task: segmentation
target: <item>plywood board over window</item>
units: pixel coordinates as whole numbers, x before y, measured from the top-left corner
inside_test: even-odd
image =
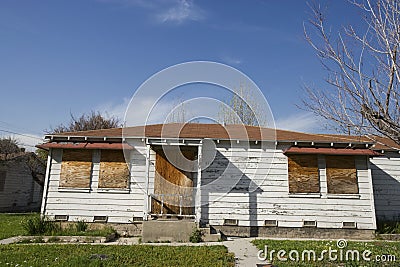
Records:
[[[339,156],[326,156],[327,183],[328,189],[328,193],[335,194],[357,194],[358,192],[357,171],[355,165],[355,156]]]
[[[108,188],[123,189],[128,187],[128,185],[130,174],[129,169],[124,157],[123,150],[101,150],[100,168],[99,181],[98,188]]]
[[[90,186],[91,175],[92,165],[92,150],[76,149],[65,149],[63,151],[61,168],[60,181],[59,186],[65,188],[89,188]]]
[[[319,179],[318,162],[317,155],[292,154],[288,156],[288,163],[289,185],[289,193],[319,193],[320,191]]]

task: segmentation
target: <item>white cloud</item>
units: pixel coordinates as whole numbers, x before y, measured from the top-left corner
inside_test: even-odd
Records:
[[[95,110],[97,110],[106,117],[115,117],[122,121],[124,118],[125,112],[130,100],[129,98],[124,98],[121,102],[117,103],[111,103],[111,102],[99,105]]]
[[[304,132],[314,132],[321,128],[319,122],[317,118],[313,113],[306,112],[303,112],[299,113],[293,114],[287,117],[276,119],[276,121],[275,121],[277,129],[281,129],[288,130]]]
[[[135,99],[135,103],[140,103],[138,107],[130,106],[128,112],[125,117],[126,112],[130,102],[130,98],[125,98],[119,103],[110,103],[102,104],[95,109],[98,110],[107,117],[113,116],[119,118],[124,124],[126,121],[126,126],[134,126],[139,125],[150,124],[163,123],[166,116],[171,110],[174,104],[173,101],[166,101],[158,102],[156,98],[149,97],[145,99]],[[154,107],[152,106],[157,102],[157,104]],[[151,111],[149,115],[150,109]]]
[[[172,118],[172,114],[180,114],[180,110],[182,107],[182,101],[184,101],[183,106],[185,120],[190,120],[198,118],[209,118],[209,121],[218,120],[218,114],[220,106],[220,102],[216,100],[200,97],[196,97],[182,100],[173,98],[171,99],[162,99],[160,100],[151,96],[141,99],[137,98],[136,97],[134,107],[133,104],[129,107],[128,113],[125,117],[125,113],[131,100],[125,97],[120,103],[110,103],[102,104],[95,109],[98,110],[104,115],[109,117],[114,116],[120,119],[123,123],[124,118],[127,126],[133,126],[149,124],[155,124],[169,122]]]
[[[239,59],[234,57],[228,56],[224,56],[221,58],[222,60],[223,61],[230,65],[238,65],[242,63],[242,60]]]
[[[163,23],[168,22],[172,22],[180,24],[181,23],[188,20],[198,21],[204,19],[204,14],[198,7],[194,5],[193,1],[187,0],[177,0],[173,6],[169,7],[164,11],[161,11],[157,16],[158,20]]]
[[[205,18],[205,12],[201,8],[194,4],[193,0],[151,0],[153,1],[145,0],[96,0],[103,3],[113,4],[121,6],[125,8],[136,7],[142,8],[148,12],[150,17],[158,23],[170,23],[181,24],[186,21],[199,21]]]

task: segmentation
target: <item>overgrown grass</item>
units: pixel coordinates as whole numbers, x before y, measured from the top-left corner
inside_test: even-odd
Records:
[[[355,266],[399,266],[400,258],[400,242],[375,241],[367,242],[355,242],[349,241],[345,247],[341,249],[337,246],[337,241],[300,241],[278,240],[255,240],[251,242],[259,249],[265,251],[265,246],[268,246],[268,254],[267,259],[269,259],[271,251],[275,250],[273,257],[273,263],[279,267],[294,266],[342,266],[346,267]],[[329,251],[329,247],[332,250],[337,250],[337,260],[329,260],[329,255],[327,251],[323,256],[323,260],[318,260],[321,256],[323,250]],[[305,253],[304,262],[302,259],[302,251],[313,250],[316,254],[316,261],[308,261],[308,254]],[[350,253],[346,261],[346,253],[351,250],[356,250],[360,253],[359,261],[356,260],[356,256],[353,261]],[[288,257],[291,250],[295,250],[299,252],[299,261],[293,261]],[[396,260],[394,263],[392,258],[384,263],[375,257],[379,257],[384,254],[387,259],[389,255],[394,255]],[[287,258],[287,261],[282,261],[277,258],[277,254],[280,249],[286,251],[286,255],[280,258]],[[368,258],[372,259],[368,261],[363,260],[362,253],[368,249],[372,252]],[[340,260],[340,250],[343,253],[342,260]],[[295,254],[292,254],[292,258],[296,258]]]
[[[101,229],[93,229],[95,230],[88,229],[88,224],[84,221],[77,221],[71,224],[66,228],[62,228],[60,222],[49,220],[45,218],[35,217],[36,218],[31,218],[21,223],[23,226],[27,235],[41,235],[64,236],[106,236],[116,232],[112,227],[105,227]]]
[[[382,234],[400,234],[400,221],[378,221],[377,228],[377,233]]]
[[[22,225],[22,223],[30,219],[39,218],[39,214],[37,213],[21,214],[6,214],[0,213],[0,239],[3,239],[14,236],[22,235],[26,234],[26,233]]]
[[[19,214],[0,214],[0,240],[11,237],[21,235],[46,235],[77,236],[107,236],[115,232],[114,228],[108,227],[101,229],[90,230],[86,222],[80,221],[73,223],[65,229],[61,229],[60,223],[41,219],[39,213]]]
[[[28,235],[45,235],[43,234],[53,235],[59,232],[61,232],[61,228],[60,224],[45,218],[35,217],[36,218],[27,219],[26,221],[22,222],[22,225]]]
[[[85,231],[78,231],[78,227],[75,225],[69,225],[71,226],[67,228],[51,234],[51,235],[66,236],[107,236],[117,232],[111,227],[105,227],[101,229],[88,229]]]
[[[5,245],[0,247],[0,266],[87,266],[172,266],[214,266],[219,267],[234,266],[234,256],[228,252],[224,246],[195,246],[197,247],[183,246],[176,247],[168,246],[153,246],[145,245],[123,246],[85,245]]]

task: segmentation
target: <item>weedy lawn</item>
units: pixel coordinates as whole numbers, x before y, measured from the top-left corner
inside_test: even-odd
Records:
[[[30,219],[38,218],[39,214],[38,213],[16,214],[10,214],[0,213],[0,239],[3,239],[14,236],[23,235],[27,233],[23,227],[23,223]]]
[[[214,266],[219,267],[234,266],[234,256],[227,251],[226,247],[222,246],[161,246],[139,245],[127,246],[105,245],[6,245],[0,246],[0,266],[79,266],[144,266]]]
[[[251,242],[259,249],[265,251],[265,246],[268,247],[267,259],[270,259],[270,254],[273,249],[273,263],[279,267],[294,266],[308,266],[312,267],[327,266],[339,266],[343,267],[364,266],[399,266],[400,262],[400,242],[375,241],[367,242],[356,242],[350,241],[340,244],[336,241],[301,241],[279,240],[255,240]],[[299,261],[294,261],[290,259],[289,254],[291,250],[296,250],[299,254]],[[278,259],[277,254],[279,250],[284,250],[286,253],[280,257],[287,260],[282,261]],[[337,255],[337,260],[329,260],[329,249],[338,251],[331,253],[332,259]],[[366,258],[371,260],[363,260],[363,252],[367,250],[371,251],[371,255],[366,251]],[[313,258],[313,254],[311,254],[310,261],[308,254],[310,250],[315,251],[315,261]],[[296,254],[294,251],[291,258],[296,259]],[[356,250],[360,255],[357,261],[357,254]],[[302,259],[303,251],[305,260]],[[325,249],[326,253],[322,253]],[[354,257],[352,256],[354,252]]]

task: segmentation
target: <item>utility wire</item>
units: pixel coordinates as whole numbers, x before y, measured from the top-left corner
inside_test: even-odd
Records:
[[[29,131],[33,133],[41,136],[43,133],[36,132],[32,132],[31,129],[29,129],[17,126],[18,125],[14,125],[8,122],[0,120],[0,124],[3,124],[7,126],[4,126],[4,127],[9,129],[21,131],[21,130],[24,131]]]
[[[17,135],[26,137],[35,139],[43,141],[42,140],[42,139],[35,136],[24,134],[19,133],[12,131],[1,129],[0,130],[2,132],[4,132]]]

